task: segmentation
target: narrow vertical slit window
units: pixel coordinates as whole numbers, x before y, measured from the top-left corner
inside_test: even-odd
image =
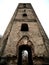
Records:
[[[33,65],[32,56],[31,48],[27,45],[23,45],[19,47],[19,52],[18,56],[19,54],[18,59],[18,65]]]

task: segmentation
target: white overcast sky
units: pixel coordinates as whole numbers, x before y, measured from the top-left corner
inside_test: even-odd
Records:
[[[17,7],[18,3],[31,3],[40,21],[48,37],[49,37],[49,0],[0,0],[0,35],[3,35],[9,23],[14,12]]]

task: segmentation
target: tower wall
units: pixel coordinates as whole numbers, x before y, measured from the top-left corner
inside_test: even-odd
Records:
[[[38,18],[35,13],[33,8],[32,8],[31,4],[27,3],[26,4],[20,3],[17,8],[17,9],[14,14],[5,32],[1,40],[0,55],[2,57],[8,57],[6,56],[10,57],[11,60],[11,56],[13,58],[13,56],[16,57],[16,61],[15,61],[17,65],[19,54],[19,50],[20,52],[19,47],[24,46],[24,47],[29,46],[31,49],[32,59],[34,60],[32,60],[34,64],[39,63],[38,65],[41,63],[41,64],[44,63],[45,63],[45,59],[43,58],[48,58],[49,56],[49,43],[48,38],[45,32],[42,27],[40,22],[39,22]],[[13,64],[13,59],[12,61]],[[10,63],[8,64],[10,65]],[[24,51],[24,48],[23,49]],[[47,64],[47,61],[46,62]]]

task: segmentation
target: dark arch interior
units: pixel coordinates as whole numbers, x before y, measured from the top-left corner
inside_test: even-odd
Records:
[[[25,23],[24,22],[21,26],[21,31],[29,31],[28,25]]]
[[[24,12],[23,17],[27,17],[27,14],[25,13]]]
[[[26,4],[25,3],[23,4],[24,8],[26,8]]]
[[[28,52],[28,64],[26,65],[33,65],[32,56],[31,47],[30,47],[27,45],[21,45],[23,46],[19,46],[19,52],[18,61],[18,65],[22,65],[22,51],[27,50]]]

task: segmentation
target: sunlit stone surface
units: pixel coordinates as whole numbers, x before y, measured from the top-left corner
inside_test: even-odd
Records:
[[[29,59],[28,58],[28,54],[27,50],[25,50],[22,52],[22,56],[23,60]]]
[[[28,65],[28,54],[27,50],[24,50],[22,53],[22,65]]]

